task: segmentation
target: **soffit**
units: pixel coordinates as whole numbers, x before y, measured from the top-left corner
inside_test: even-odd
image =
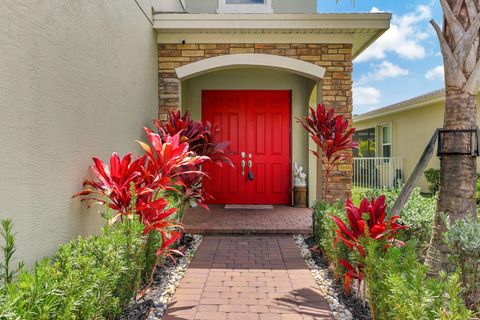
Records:
[[[353,56],[356,57],[389,28],[391,15],[383,13],[369,14],[154,14],[154,27],[158,34],[158,43],[178,43],[184,40],[189,43],[235,43],[250,42],[289,43],[353,43]]]

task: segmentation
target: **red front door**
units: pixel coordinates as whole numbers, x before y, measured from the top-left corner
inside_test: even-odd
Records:
[[[206,191],[216,198],[209,203],[224,204],[290,204],[291,174],[290,149],[291,103],[291,91],[204,91],[202,102],[203,120],[220,123],[222,139],[231,142],[230,146],[231,158],[236,168],[224,166],[224,168],[207,166],[207,172],[211,178],[205,183]]]

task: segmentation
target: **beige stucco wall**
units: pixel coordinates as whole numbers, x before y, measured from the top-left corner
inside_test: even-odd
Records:
[[[317,13],[317,0],[272,0],[272,6],[274,13]]]
[[[317,13],[317,0],[272,0],[272,6],[274,13]],[[218,8],[218,0],[186,0],[186,6],[187,12],[192,13],[215,13]]]
[[[315,83],[311,80],[290,73],[265,69],[232,69],[210,73],[182,82],[182,110],[188,110],[192,113],[192,117],[196,119],[201,119],[201,96],[202,90],[292,90],[292,157],[293,163],[297,162],[305,168],[305,172],[308,172],[308,145],[307,134],[300,125],[296,122],[295,117],[303,118],[308,111],[308,107],[310,96]],[[309,180],[310,184],[314,180]]]
[[[390,123],[392,124],[392,146],[393,152],[392,157],[404,157],[404,169],[406,176],[410,176],[426,146],[436,129],[443,126],[444,102],[435,102],[420,107],[383,116],[379,116],[372,119],[360,121],[354,121],[354,126],[357,130],[361,130],[371,128]],[[440,164],[439,160],[436,156],[436,149],[435,154],[426,168],[439,168]],[[428,190],[428,183],[423,174],[418,184],[426,193]],[[377,129],[376,138],[378,139],[379,134]],[[480,124],[480,115],[477,121]],[[480,98],[476,100],[480,102]],[[379,146],[377,139],[377,147]]]
[[[86,212],[77,200],[71,200],[71,195],[81,190],[81,180],[86,175],[91,156],[96,155],[105,160],[114,150],[123,153],[132,150],[139,151],[134,140],[142,137],[142,127],[151,123],[158,111],[157,62],[157,39],[151,23],[147,17],[150,13],[150,0],[139,1],[144,13],[134,0],[33,1],[2,0],[0,4],[0,138],[0,218],[13,217],[17,234],[18,256],[30,264],[35,260],[54,252],[57,246],[68,241],[79,234],[97,233],[100,220],[97,210]]]

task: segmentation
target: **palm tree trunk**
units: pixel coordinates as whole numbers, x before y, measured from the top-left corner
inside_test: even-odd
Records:
[[[431,274],[437,274],[441,270],[449,271],[448,254],[449,250],[444,241],[443,235],[447,229],[445,223],[443,213],[447,213],[452,223],[467,216],[474,216],[476,213],[476,192],[477,164],[476,157],[469,155],[444,155],[441,159],[441,169],[439,197],[432,236],[426,258],[426,264],[429,265]],[[459,91],[449,90],[446,94],[444,129],[450,130],[461,129],[471,129],[476,127],[476,120],[477,116],[476,105],[476,97]],[[471,141],[469,134],[460,134],[462,139],[450,139],[446,138],[445,145],[448,149],[466,150],[470,147]]]
[[[477,113],[476,97],[480,79],[480,62],[479,53],[480,33],[480,0],[440,0],[444,14],[444,26],[443,30],[433,21],[431,22],[439,39],[444,60],[446,96],[445,106],[444,125],[444,130],[467,130],[476,129]],[[451,222],[470,216],[476,216],[476,192],[477,164],[475,155],[459,154],[446,154],[441,157],[441,169],[439,197],[433,231],[425,262],[430,268],[430,273],[435,274],[441,270],[448,270],[448,248],[445,244],[443,235],[446,230],[446,226],[442,214],[447,214]],[[470,134],[466,133],[445,134],[444,145],[446,153],[456,151],[465,152],[469,150],[472,143]]]
[[[454,213],[451,218],[452,222],[457,219],[476,214],[476,189],[477,167],[476,157],[469,155],[446,155],[441,158],[441,166],[440,185],[438,207],[438,212],[445,212]],[[444,129],[451,130],[472,129],[476,128],[477,115],[476,96],[472,96],[466,93],[448,90],[446,94]],[[450,144],[449,148],[466,151],[470,150],[471,144],[471,135],[466,133],[460,135],[462,139],[450,139],[446,138],[445,143]],[[463,146],[459,145],[463,142]]]

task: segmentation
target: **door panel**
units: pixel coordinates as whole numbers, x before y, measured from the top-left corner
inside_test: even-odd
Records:
[[[221,140],[231,142],[229,149],[232,154],[230,157],[235,167],[234,169],[229,166],[218,167],[211,164],[206,164],[205,169],[210,178],[205,180],[205,187],[207,192],[215,198],[208,203],[217,204],[223,204],[230,203],[234,200],[240,203],[246,203],[246,182],[241,175],[241,159],[240,152],[246,148],[245,132],[246,128],[245,120],[246,114],[246,99],[245,94],[239,91],[204,91],[202,105],[203,119],[207,121],[220,123],[221,131]]]
[[[291,93],[287,91],[203,91],[203,120],[214,121],[220,124],[222,133],[222,139],[230,141],[231,158],[235,165],[235,170],[229,167],[217,168],[207,165],[206,169],[211,178],[205,185],[207,192],[216,198],[209,203],[224,204],[290,204],[291,169],[290,153]],[[247,165],[243,175],[241,165],[241,152],[246,152],[245,161]],[[253,181],[248,178],[248,164],[251,160],[251,170],[254,177]]]
[[[290,150],[290,91],[254,91],[247,94],[247,152],[252,152],[252,156],[254,180],[247,182],[254,187],[247,187],[247,198],[250,204],[290,204],[290,183],[291,179]]]

